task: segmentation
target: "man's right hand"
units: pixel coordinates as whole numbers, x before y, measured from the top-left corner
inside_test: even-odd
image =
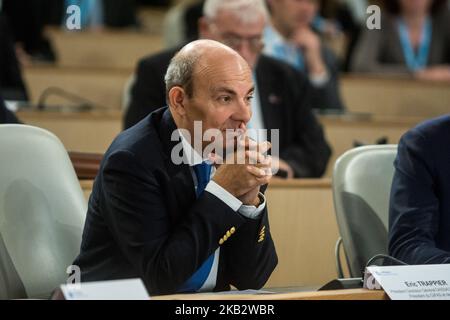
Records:
[[[250,199],[249,196],[253,198],[257,197],[260,186],[267,184],[270,180],[272,176],[271,171],[271,157],[264,155],[271,147],[269,142],[263,142],[255,147],[256,142],[246,139],[245,148],[240,148],[231,155],[220,164],[213,178],[214,181],[237,198],[241,199],[244,204],[253,204],[255,199]],[[213,156],[211,160],[217,163],[219,158]],[[234,159],[233,163],[226,163],[228,159]],[[245,160],[245,163],[239,163],[235,160]]]

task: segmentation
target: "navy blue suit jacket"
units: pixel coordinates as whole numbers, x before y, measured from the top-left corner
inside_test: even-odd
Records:
[[[221,246],[216,286],[215,291],[227,290],[231,284],[239,289],[260,288],[265,284],[277,263],[277,257],[270,233],[267,209],[263,211],[259,219],[251,220],[234,211],[226,204],[210,193],[204,192],[197,200],[191,172],[187,164],[175,165],[171,159],[171,152],[178,141],[171,141],[171,135],[176,127],[168,108],[163,108],[152,113],[136,125],[118,136],[105,154],[90,197],[80,253],[73,264],[81,267],[81,281],[111,280],[137,277],[142,279],[151,295],[175,293],[181,286],[219,246],[219,241],[233,226],[237,231]]]
[[[433,264],[450,263],[450,114],[442,117],[425,122],[404,135],[399,143],[398,154],[395,164],[396,169],[391,192],[390,213],[389,249],[391,255],[409,264]]]

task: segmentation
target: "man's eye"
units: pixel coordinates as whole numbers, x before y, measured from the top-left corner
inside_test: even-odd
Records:
[[[219,96],[219,101],[223,103],[227,103],[231,101],[231,97],[229,96],[221,96],[220,98]]]
[[[251,102],[254,98],[254,96],[248,96],[247,99],[248,102]]]

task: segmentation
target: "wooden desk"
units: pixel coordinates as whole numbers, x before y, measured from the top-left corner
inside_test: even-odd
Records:
[[[325,176],[331,178],[335,162],[339,157],[347,151],[353,148],[355,140],[359,141],[366,144],[374,144],[379,138],[384,137],[388,138],[388,143],[397,145],[402,135],[419,123],[425,120],[425,118],[415,117],[389,117],[373,116],[360,118],[351,116],[321,116],[320,120],[324,128],[326,137],[333,150],[332,156],[329,162]]]
[[[20,119],[25,123],[46,129],[55,134],[62,142],[68,151],[77,151],[97,153],[105,153],[105,152],[113,140],[122,130],[121,123],[121,113],[112,111],[98,113],[94,112],[86,113],[65,113],[51,112],[29,111],[22,111],[17,114]]]
[[[331,180],[327,179],[312,180],[293,180],[289,181],[279,180],[273,180],[267,191],[267,197],[271,232],[276,246],[279,262],[277,267],[265,287],[310,286],[326,283],[336,277],[334,253],[334,247],[339,234],[335,217],[331,187]]]
[[[341,86],[341,90],[343,98],[350,112],[356,112],[369,113],[380,116],[417,117],[433,117],[445,114],[450,112],[450,83],[435,83],[415,80],[407,78],[394,77],[388,78],[386,76],[380,77],[355,74],[342,77]]]
[[[84,68],[90,68],[123,69],[127,71],[131,71],[135,69],[138,60],[145,56],[155,53],[163,49],[163,41],[160,35],[149,34],[132,31],[106,30],[99,32],[88,31],[80,32],[69,32],[56,28],[48,28],[46,32],[51,40],[56,50],[58,57],[58,66]]]
[[[338,235],[338,230],[333,207],[331,182],[328,178],[318,180],[294,180],[290,181],[274,180],[270,185],[266,194],[268,203],[271,232],[276,246],[279,262],[277,267],[265,287],[315,286],[328,282],[336,277],[334,254],[334,248]],[[91,193],[92,181],[81,181],[83,191],[87,199]]]
[[[381,290],[351,289],[346,290],[321,291],[309,292],[296,292],[276,294],[210,294],[206,293],[200,294],[181,294],[150,297],[154,300],[273,300],[350,300],[387,300],[389,299],[385,292]]]

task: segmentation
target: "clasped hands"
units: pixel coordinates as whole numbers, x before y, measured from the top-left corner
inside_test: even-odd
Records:
[[[260,187],[269,183],[272,177],[272,160],[271,156],[265,155],[271,148],[270,142],[257,143],[246,135],[237,139],[236,144],[236,148],[226,156],[226,159],[221,158],[218,154],[210,154],[210,160],[216,166],[217,170],[213,179],[216,183],[226,190],[238,199],[245,205],[252,205],[258,207],[260,203],[259,197]]]

